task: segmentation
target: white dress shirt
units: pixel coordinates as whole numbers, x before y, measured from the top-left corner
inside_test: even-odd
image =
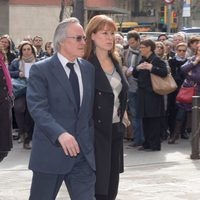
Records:
[[[73,64],[74,63],[75,63],[74,66],[75,73],[77,74],[79,84],[80,96],[80,105],[81,107],[83,96],[83,86],[81,72],[80,67],[77,61],[78,60],[74,60]],[[62,65],[69,79],[70,69],[65,65],[69,62],[72,62],[70,61],[58,52],[57,54],[58,58]]]

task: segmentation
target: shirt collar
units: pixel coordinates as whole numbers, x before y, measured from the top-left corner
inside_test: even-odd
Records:
[[[58,59],[59,59],[63,67],[65,67],[68,62],[72,62],[68,60],[68,59],[58,52],[57,53]],[[74,60],[75,65],[77,65],[77,59]]]

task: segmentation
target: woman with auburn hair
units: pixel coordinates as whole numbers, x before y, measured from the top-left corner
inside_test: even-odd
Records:
[[[122,122],[126,106],[127,93],[128,85],[121,71],[117,57],[115,53],[115,35],[116,27],[114,22],[110,17],[103,15],[97,15],[90,20],[86,28],[86,39],[85,58],[91,62],[95,67],[95,95],[93,115],[94,119],[95,135],[95,146],[96,168],[96,189],[95,191],[97,200],[113,200],[117,197],[119,178],[119,173],[123,171],[123,140],[125,128]]]

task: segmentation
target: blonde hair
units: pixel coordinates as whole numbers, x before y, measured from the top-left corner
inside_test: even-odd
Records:
[[[177,44],[175,48],[176,50],[181,46],[185,47],[187,50],[187,44],[183,42],[182,42],[178,44]]]
[[[91,38],[93,33],[97,33],[98,31],[103,29],[106,26],[108,26],[110,30],[112,30],[115,32],[117,29],[114,21],[109,17],[105,15],[96,15],[90,20],[86,28],[86,40],[85,51],[84,58],[86,59],[90,58],[93,52],[95,47],[93,42]],[[112,42],[114,42],[113,47],[110,52],[109,52],[112,57],[118,62],[118,60],[115,53],[115,40]]]

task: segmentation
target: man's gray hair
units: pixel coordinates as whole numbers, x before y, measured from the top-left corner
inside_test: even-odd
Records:
[[[69,24],[78,23],[80,24],[80,22],[77,18],[73,17],[69,18],[68,18],[59,23],[55,31],[53,41],[54,51],[57,52],[60,50],[60,43],[66,39],[67,33],[67,29]]]

